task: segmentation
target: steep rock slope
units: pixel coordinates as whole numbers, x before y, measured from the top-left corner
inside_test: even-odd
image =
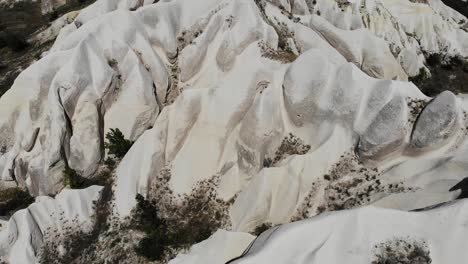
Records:
[[[122,221],[132,214],[137,193],[156,201],[179,200],[206,183],[211,187],[204,195],[222,208],[223,227],[233,232],[218,231],[212,238],[173,260],[174,263],[206,263],[214,247],[223,243],[232,250],[212,256],[218,264],[239,254],[252,238],[248,233],[263,224],[282,224],[314,216],[324,212],[369,205],[405,210],[417,209],[453,200],[461,191],[449,192],[450,188],[462,180],[467,169],[466,113],[468,105],[465,98],[446,91],[431,100],[406,80],[424,68],[425,54],[434,52],[455,56],[468,56],[466,18],[435,0],[416,3],[409,1],[264,1],[242,0],[152,1],[100,0],[81,11],[73,21],[62,28],[51,50],[41,59],[21,73],[10,90],[0,98],[0,182],[2,187],[20,185],[35,195],[57,194],[63,187],[62,170],[68,166],[84,177],[94,177],[105,158],[104,135],[112,128],[118,128],[135,143],[116,169],[113,214]],[[346,223],[349,215],[372,209],[360,209],[332,216]],[[12,261],[20,253],[7,248],[1,253]],[[407,213],[397,212],[401,219],[405,221]],[[35,252],[28,255],[27,261],[34,261]],[[384,215],[385,209],[374,209]]]

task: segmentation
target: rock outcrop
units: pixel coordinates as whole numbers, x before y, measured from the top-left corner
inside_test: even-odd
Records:
[[[459,240],[448,235],[465,231],[458,225],[464,202],[421,213],[405,212],[451,201],[457,198],[459,191],[449,192],[450,188],[465,177],[468,170],[466,139],[467,100],[447,91],[431,100],[407,79],[425,68],[425,54],[442,53],[448,56],[468,57],[466,18],[438,0],[422,1],[337,1],[191,0],[153,1],[99,0],[77,13],[61,18],[40,36],[38,40],[52,38],[60,30],[52,47],[43,57],[22,72],[0,100],[0,189],[12,186],[24,187],[35,196],[58,194],[56,200],[45,198],[12,217],[8,223],[9,229],[0,233],[0,256],[12,263],[36,262],[43,229],[53,225],[60,230],[64,225],[51,216],[63,199],[63,211],[78,214],[82,222],[91,222],[94,208],[89,205],[98,197],[100,186],[78,191],[64,190],[63,170],[68,167],[87,179],[97,176],[108,154],[105,149],[105,134],[117,128],[134,144],[111,174],[113,182],[109,221],[117,222],[116,226],[131,226],[138,195],[164,205],[172,212],[195,197],[209,202],[193,210],[210,212],[207,206],[219,206],[214,217],[222,230],[173,259],[170,263],[222,263],[242,253],[260,227],[310,219],[268,231],[256,239],[246,255],[232,263],[340,263],[346,260],[362,263],[387,256],[378,247],[391,238],[392,224],[399,226],[398,232],[425,240],[418,247],[435,262],[452,263],[453,257],[430,253],[446,250],[445,246],[431,240],[441,238]],[[54,205],[43,210],[44,224],[31,225],[35,208],[43,204],[42,200]],[[362,247],[348,248],[348,241],[361,241]],[[288,238],[308,247],[289,247]],[[21,237],[9,238],[18,224]],[[102,245],[116,244],[101,236]],[[329,254],[336,246],[344,254]],[[129,232],[128,237],[135,239],[142,237]],[[453,256],[464,258],[463,252],[455,252]],[[331,214],[323,212],[355,209]],[[439,232],[452,227],[454,232]],[[454,214],[452,220],[442,217]],[[394,216],[394,222],[383,221]],[[348,226],[359,226],[350,232]]]

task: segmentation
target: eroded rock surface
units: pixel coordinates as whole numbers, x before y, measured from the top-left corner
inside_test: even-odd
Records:
[[[406,79],[426,68],[429,53],[442,53],[449,57],[468,57],[466,18],[437,0],[425,1],[338,1],[191,0],[155,1],[99,0],[81,11],[63,16],[35,36],[35,41],[56,39],[50,50],[20,74],[10,89],[0,99],[0,189],[20,185],[36,196],[57,194],[56,200],[42,198],[53,204],[42,211],[43,217],[66,240],[68,233],[59,231],[67,226],[50,215],[57,210],[77,214],[84,223],[97,217],[99,225],[112,227],[103,231],[95,231],[91,245],[81,252],[74,252],[64,261],[56,244],[49,244],[56,262],[94,262],[106,257],[125,263],[120,257],[128,255],[128,264],[147,261],[133,250],[146,234],[158,240],[157,234],[134,229],[137,201],[153,200],[162,218],[183,227],[190,223],[200,236],[186,241],[182,248],[171,244],[163,249],[163,263],[208,263],[210,255],[220,264],[240,254],[260,230],[272,228],[256,240],[249,254],[233,263],[299,263],[345,261],[360,263],[387,255],[372,251],[369,245],[379,245],[391,240],[395,230],[423,239],[431,250],[454,250],[453,256],[464,258],[464,252],[431,241],[454,240],[459,247],[467,246],[456,235],[465,231],[457,225],[463,202],[442,208],[438,217],[433,212],[411,213],[405,212],[455,200],[461,191],[448,191],[466,176],[468,151],[464,127],[467,99],[445,91],[432,100]],[[105,183],[112,198],[105,215],[95,214],[89,203],[98,197],[98,187],[77,191],[64,190],[64,167],[90,180],[100,174],[108,155],[105,150],[106,134],[117,127],[134,144],[108,175],[113,185]],[[4,240],[0,239],[0,254],[5,260],[33,262],[38,258],[43,226],[31,220],[40,201],[10,219]],[[430,260],[453,264],[451,258],[429,252]],[[309,248],[282,246],[291,239]],[[15,224],[21,224],[20,237],[13,239]],[[344,239],[360,242],[357,248],[346,248],[356,243],[338,243]],[[456,215],[449,220],[435,221],[443,214]],[[110,238],[120,233],[130,244]],[[335,248],[358,255],[336,254]],[[203,218],[209,226],[194,226]],[[437,233],[452,227],[454,232]],[[389,226],[377,231],[381,223]],[[325,214],[337,210],[346,210],[340,213]],[[280,225],[303,220],[289,226]],[[349,231],[349,226],[360,227]]]

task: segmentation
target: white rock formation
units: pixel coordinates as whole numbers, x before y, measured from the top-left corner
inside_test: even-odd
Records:
[[[219,230],[212,235],[209,239],[193,246],[187,254],[181,254],[169,262],[169,264],[203,263],[224,263],[236,257],[240,256],[249,245],[256,237],[246,233],[242,233],[230,232],[222,230]]]
[[[13,263],[23,264],[34,263],[38,263],[37,255],[40,251],[43,244],[46,233],[53,231],[59,232],[71,227],[75,229],[78,225],[81,229],[86,230],[92,224],[91,217],[94,213],[93,201],[98,201],[102,187],[97,186],[93,186],[86,189],[80,190],[75,190],[65,189],[54,198],[46,196],[40,196],[36,198],[36,202],[31,205],[27,208],[16,212],[10,219],[8,223],[3,226],[0,232],[0,259]]]
[[[423,212],[406,212],[375,207],[365,207],[358,209],[325,214],[317,217],[271,229],[259,236],[243,257],[228,263],[236,264],[267,263],[276,264],[289,263],[293,264],[322,263],[336,264],[341,263],[385,263],[385,256],[397,257],[402,255],[413,261],[408,263],[455,263],[468,259],[468,254],[464,249],[467,226],[463,224],[467,216],[467,201],[462,201],[452,204],[444,205],[438,208]],[[428,262],[424,257],[429,257],[433,262]],[[449,229],[446,221],[452,222]]]
[[[116,170],[115,202],[114,213],[122,218],[131,214],[137,192],[146,196],[161,170],[170,169],[169,185],[175,194],[188,194],[198,182],[216,177],[218,196],[226,201],[234,199],[229,214],[232,233],[220,231],[185,255],[174,259],[172,263],[208,263],[208,255],[223,262],[240,253],[252,238],[246,234],[262,223],[282,224],[316,215],[327,210],[348,209],[368,204],[402,210],[418,209],[455,199],[460,193],[447,191],[463,178],[468,168],[466,130],[467,101],[445,91],[431,101],[406,79],[425,67],[423,52],[468,56],[468,33],[463,28],[467,19],[437,0],[417,4],[407,0],[317,1],[193,0],[152,1],[100,0],[80,12],[71,23],[57,22],[57,28],[63,26],[51,50],[17,78],[13,86],[0,100],[0,145],[6,148],[0,155],[0,186],[25,185],[33,195],[55,194],[61,190],[62,170],[66,164],[85,177],[92,177],[105,157],[104,136],[111,128],[118,128],[129,138],[136,141]],[[317,239],[309,243],[343,246],[339,239],[366,239],[366,232],[353,234],[331,230],[335,222],[369,228],[369,233],[377,227],[363,217],[375,213],[378,220],[394,216],[396,225],[403,226],[406,221],[433,221],[426,228],[452,226],[449,220],[439,225],[431,214],[442,210],[446,215],[466,203],[419,214],[371,207],[315,218],[292,225],[291,232],[304,233],[330,229],[331,240]],[[333,263],[348,256],[337,256],[290,247],[278,250],[273,247],[288,242],[275,230],[276,240],[267,240],[239,263],[284,263],[275,254],[287,257],[302,252],[296,263],[308,263],[317,257],[317,263]],[[34,253],[4,247],[3,253],[11,258],[24,253],[28,261],[34,259]],[[357,255],[355,261],[369,260],[370,245]],[[391,238],[384,232],[375,234],[372,243]],[[429,229],[423,238],[432,239],[441,234]],[[212,250],[224,243],[229,250],[223,253]],[[308,237],[291,235],[291,239],[316,239]],[[449,260],[444,256],[433,256],[438,260]],[[302,240],[304,247],[310,240]]]

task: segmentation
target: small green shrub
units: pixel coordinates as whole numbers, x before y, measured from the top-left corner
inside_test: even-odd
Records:
[[[0,190],[0,216],[10,216],[14,214],[17,210],[23,209],[27,207],[34,202],[34,198],[26,191],[20,188],[16,187],[15,188],[11,188]]]
[[[134,142],[125,138],[122,132],[117,128],[115,129],[110,129],[111,131],[106,134],[106,139],[109,141],[104,144],[105,148],[109,150],[109,154],[113,155],[118,158],[123,158],[128,151],[130,149]]]
[[[419,87],[420,86],[427,80],[430,78],[428,72],[424,68],[420,68],[418,75],[414,76],[409,78],[409,81],[413,82],[415,85]]]
[[[66,166],[64,170],[63,171],[63,181],[64,185],[69,187],[73,189],[80,189],[85,188],[89,186],[89,184],[87,184],[87,179],[81,176],[74,170],[67,166]]]

